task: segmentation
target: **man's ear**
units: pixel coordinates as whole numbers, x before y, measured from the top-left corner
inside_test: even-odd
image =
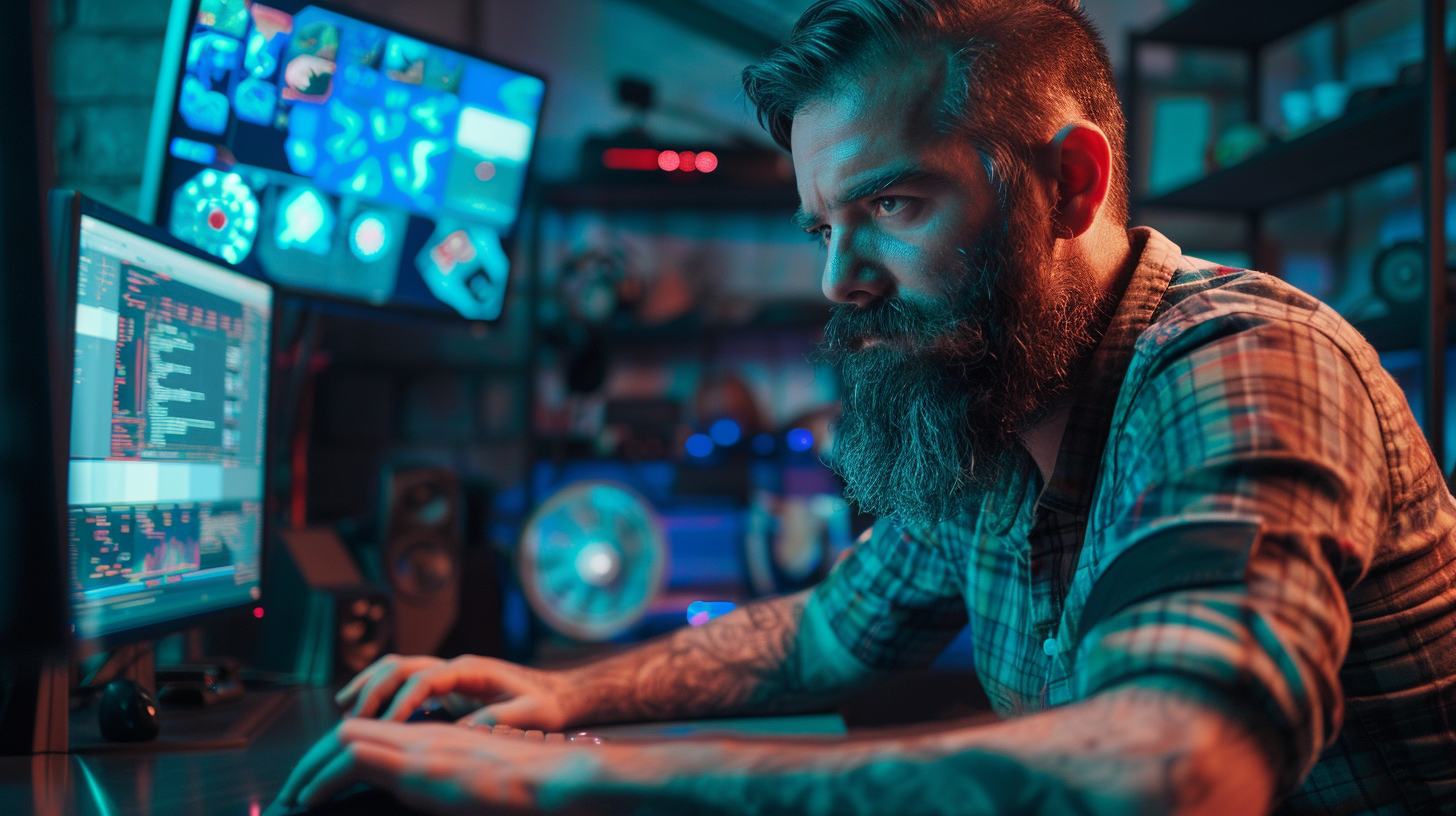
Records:
[[[1097,126],[1087,122],[1075,122],[1060,130],[1052,144],[1057,157],[1057,200],[1053,215],[1054,234],[1062,238],[1076,238],[1090,229],[1107,197],[1113,170],[1111,148],[1106,136]]]

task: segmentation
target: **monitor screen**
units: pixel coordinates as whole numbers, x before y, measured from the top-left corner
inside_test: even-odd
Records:
[[[237,0],[199,0],[191,19],[174,91],[155,210],[155,220],[177,237],[245,270],[286,287],[376,304],[444,310],[471,320],[493,320],[501,315],[509,273],[509,252],[517,223],[544,92],[542,79],[315,5],[283,1],[267,4]]]
[[[266,408],[272,289],[266,284],[93,217],[82,214],[73,293],[75,325],[67,499],[72,617],[77,637],[90,638],[173,621],[258,599],[263,520]]]

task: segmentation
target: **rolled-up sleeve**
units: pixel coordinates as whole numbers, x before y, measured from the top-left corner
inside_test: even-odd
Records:
[[[1349,645],[1352,620],[1343,594],[1369,569],[1386,505],[1388,477],[1380,424],[1365,383],[1344,350],[1310,322],[1220,310],[1215,297],[1193,307],[1188,320],[1141,339],[1147,345],[1128,377],[1137,387],[1125,392],[1107,457],[1113,476],[1093,511],[1099,523],[1089,540],[1094,576],[1080,631],[1077,696],[1085,697],[1145,674],[1172,673],[1197,679],[1252,709],[1284,741],[1283,791],[1297,785],[1338,733],[1344,707],[1339,671]]]
[[[963,595],[964,581],[957,561],[935,543],[933,532],[925,534],[882,520],[876,524],[867,540],[860,542],[815,590],[815,595],[835,636],[846,649],[867,666],[881,671],[927,667],[967,624],[968,615]]]

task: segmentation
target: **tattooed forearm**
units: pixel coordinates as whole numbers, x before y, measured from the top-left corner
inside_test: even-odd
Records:
[[[715,715],[787,712],[812,708],[834,701],[833,689],[811,682],[800,668],[804,658],[800,627],[808,597],[807,592],[746,606],[700,627],[687,627],[623,654],[572,671],[562,684],[577,689],[571,708],[578,714],[574,722],[602,722],[653,719],[679,719]]]
[[[812,745],[759,742],[705,742],[626,748],[609,762],[613,777],[577,793],[589,800],[631,801],[634,814],[711,810],[730,813],[877,814],[885,813],[1026,814],[1261,814],[1269,807],[1279,758],[1268,742],[1242,721],[1178,687],[1125,687],[1073,706],[987,727],[951,729],[919,736]]]

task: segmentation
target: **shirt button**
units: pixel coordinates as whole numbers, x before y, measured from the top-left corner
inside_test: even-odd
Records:
[[[1042,648],[1044,652],[1047,656],[1056,656],[1060,651],[1060,647],[1056,638],[1049,638],[1044,641]]]

